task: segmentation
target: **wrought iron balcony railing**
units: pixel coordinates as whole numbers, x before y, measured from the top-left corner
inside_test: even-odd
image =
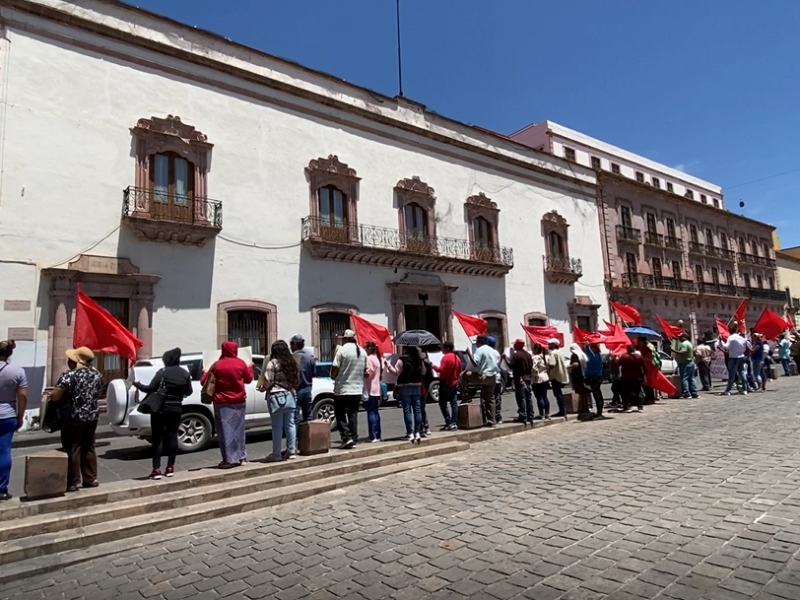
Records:
[[[653,246],[664,247],[664,236],[655,232],[646,231],[644,241],[645,244]]]
[[[691,254],[706,255],[706,247],[704,244],[694,241],[689,241],[689,251]]]
[[[682,251],[683,247],[682,239],[674,236],[668,235],[664,237],[664,243],[665,247],[670,249]]]
[[[616,229],[617,235],[617,239],[620,240],[635,243],[641,243],[641,231],[638,229],[621,225],[617,225]]]
[[[777,262],[773,259],[740,252],[738,255],[740,262],[750,264],[769,267],[775,267]]]
[[[746,288],[748,297],[755,299],[760,299],[787,303],[788,297],[785,291],[756,288]]]
[[[573,274],[578,277],[583,275],[581,259],[575,258],[554,257],[548,256],[545,260],[545,269],[549,272]]]
[[[394,229],[362,224],[335,223],[320,217],[307,217],[302,220],[302,241],[324,242],[349,246],[353,248],[382,249],[422,256],[474,261],[514,267],[513,248],[476,244],[472,243],[468,240],[438,236],[434,237],[419,235],[411,235]]]
[[[172,194],[147,188],[128,187],[124,190],[123,211],[123,217],[135,217],[157,222],[194,225],[218,229],[222,229],[222,202],[205,198]]]
[[[736,252],[730,250],[725,248],[716,248],[716,256],[721,259],[730,261],[734,261],[736,257]]]
[[[795,309],[800,309],[800,298],[798,298],[792,297],[790,306]]]
[[[686,280],[672,277],[664,277],[656,275],[654,277],[654,286],[656,289],[673,291],[692,292],[696,292],[697,289],[694,282],[690,280]]]

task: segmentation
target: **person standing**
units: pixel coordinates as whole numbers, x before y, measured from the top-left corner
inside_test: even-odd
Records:
[[[8,491],[12,464],[12,441],[14,433],[22,428],[27,402],[28,381],[25,372],[21,367],[9,364],[9,360],[16,346],[14,341],[1,341],[0,346],[0,501],[6,501],[12,498]]]
[[[608,359],[609,365],[609,373],[611,380],[612,401],[609,406],[615,409],[621,410],[623,405],[622,398],[622,387],[620,367],[618,358],[612,354]]]
[[[176,348],[165,352],[162,356],[164,367],[157,372],[149,384],[132,383],[138,390],[147,394],[157,393],[163,387],[163,401],[160,410],[152,412],[150,416],[153,452],[152,463],[153,469],[149,478],[155,480],[162,479],[161,460],[165,448],[167,452],[168,460],[164,476],[173,477],[178,447],[178,433],[182,415],[182,404],[184,398],[192,395],[193,389],[191,376],[187,370],[180,366],[181,348]]]
[[[370,341],[365,344],[365,349],[367,353],[366,372],[364,385],[366,392],[366,399],[365,406],[367,414],[368,424],[368,431],[370,442],[378,442],[382,441],[381,423],[379,409],[381,402],[381,382],[383,370],[378,347],[375,343]]]
[[[636,411],[641,412],[643,408],[642,402],[641,385],[646,380],[647,374],[647,368],[644,358],[638,353],[635,345],[629,344],[626,349],[626,353],[618,358],[620,373],[620,378],[622,402],[622,412],[629,413],[634,411],[632,405],[636,405]]]
[[[499,372],[499,368],[498,359],[496,359],[497,352],[490,347],[486,336],[480,335],[476,339],[476,344],[477,348],[474,354],[474,360],[479,378],[484,417],[484,426],[489,427],[494,427],[496,423],[495,396],[496,384],[496,378]]]
[[[422,428],[422,418],[420,405],[421,399],[421,392],[424,366],[417,347],[403,347],[403,355],[399,357],[395,363],[386,365],[389,372],[397,376],[396,386],[399,392],[399,398],[403,412],[407,440],[413,443],[420,443]]]
[[[800,336],[796,332],[789,337],[790,344],[790,356],[794,361],[798,369],[798,373],[800,373]]]
[[[59,376],[55,387],[50,394],[50,400],[54,402],[70,402],[72,421],[62,428],[62,441],[69,460],[68,465],[67,492],[78,491],[78,484],[82,482],[84,488],[97,487],[97,459],[95,451],[95,436],[99,414],[99,406],[98,402],[103,383],[101,374],[93,366],[94,354],[87,346],[66,351],[68,362],[68,369]]]
[[[503,421],[502,414],[502,397],[503,381],[502,383],[503,374],[501,366],[503,359],[503,357],[496,348],[496,339],[491,336],[487,336],[487,344],[492,352],[493,358],[497,365],[497,371],[495,377],[494,399],[495,405],[495,422],[500,425]]]
[[[259,391],[265,392],[272,423],[272,453],[266,457],[266,462],[276,462],[295,458],[297,451],[296,411],[297,407],[295,393],[300,381],[300,370],[298,364],[285,341],[277,340],[272,344],[269,359],[259,378],[257,385]],[[282,441],[285,434],[287,442],[287,447],[285,451],[281,451]]]
[[[553,338],[548,341],[548,346],[550,351],[547,356],[548,364],[548,374],[552,391],[557,403],[559,411],[554,416],[567,418],[567,415],[564,401],[563,388],[569,383],[565,360],[560,350],[560,344],[558,339]]]
[[[589,391],[586,387],[583,372],[588,359],[578,343],[573,343],[570,347],[570,361],[567,367],[569,373],[570,383],[573,392],[579,395],[580,399],[580,403],[579,412],[589,407]]]
[[[290,340],[290,348],[294,356],[299,357],[299,384],[296,393],[296,399],[297,405],[295,423],[308,422],[311,416],[312,400],[312,385],[316,367],[316,361],[313,355],[305,346],[305,342],[304,337],[300,334],[295,334]]]
[[[638,351],[646,362],[652,364],[657,370],[661,370],[662,362],[660,354],[655,345],[644,336],[638,336],[636,345]],[[655,392],[653,388],[644,384],[642,386],[644,393],[645,401],[649,403],[654,403],[656,398]]]
[[[238,357],[238,343],[231,341],[221,343],[221,356],[200,379],[203,386],[213,374],[215,385],[213,400],[215,421],[222,461],[217,466],[222,469],[236,467],[247,461],[245,432],[247,392],[245,386],[253,381],[252,365],[248,365]]]
[[[676,340],[672,340],[672,354],[677,363],[681,379],[682,393],[682,399],[698,398],[697,388],[696,390],[694,355],[694,348],[689,339],[688,333],[682,331]]]
[[[535,420],[550,419],[549,408],[549,400],[547,396],[547,392],[549,385],[548,367],[548,362],[542,346],[534,343],[532,357],[532,383],[533,393],[536,399],[539,415],[535,417]]]
[[[525,423],[532,424],[535,416],[532,399],[532,372],[533,364],[531,355],[525,348],[525,343],[521,338],[514,341],[512,356],[508,362],[511,369],[514,385],[515,397],[518,408],[518,416],[514,421],[518,423]]]
[[[585,346],[584,351],[587,361],[584,370],[584,377],[585,381],[588,385],[595,403],[595,412],[592,418],[597,419],[603,419],[607,418],[603,414],[604,401],[601,388],[603,371],[603,360],[599,345],[594,342]]]
[[[792,354],[792,344],[787,333],[783,333],[779,342],[778,343],[778,358],[783,368],[784,374],[785,377],[789,377],[791,373],[789,367]]]
[[[702,391],[710,391],[712,386],[710,366],[711,368],[712,348],[707,345],[703,339],[699,339],[694,350],[694,359],[697,371],[698,371],[701,383]]]
[[[445,423],[443,430],[456,430],[458,418],[458,403],[457,394],[460,377],[463,370],[461,360],[454,350],[454,345],[452,341],[446,341],[442,344],[443,356],[439,366],[431,366],[439,375],[439,404]]]
[[[742,394],[747,394],[747,384],[744,377],[744,364],[747,347],[747,342],[743,336],[739,334],[737,324],[732,324],[730,328],[730,336],[726,342],[722,342],[724,350],[727,355],[727,361],[728,379],[726,388],[720,395],[730,395],[734,384],[737,379],[740,381]]]
[[[341,335],[342,343],[334,358],[330,376],[334,379],[334,410],[341,439],[340,449],[348,449],[356,446],[358,439],[357,417],[363,393],[364,383],[364,376],[366,372],[367,356],[365,351],[357,344],[355,331],[348,329]]]

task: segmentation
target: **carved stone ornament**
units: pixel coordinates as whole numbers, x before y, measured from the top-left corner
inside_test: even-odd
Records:
[[[307,173],[324,173],[336,175],[348,178],[358,179],[356,170],[350,167],[345,163],[341,162],[337,155],[330,155],[326,158],[320,158],[311,160],[306,170]]]
[[[550,224],[555,228],[563,228],[565,229],[569,226],[566,219],[560,215],[557,211],[553,210],[543,215],[542,220],[543,223]]]
[[[207,140],[207,136],[190,125],[184,124],[179,116],[175,115],[169,115],[165,118],[161,118],[153,116],[149,119],[139,119],[136,125],[132,130],[132,133],[139,134],[146,132],[165,135],[179,138],[190,144],[194,143],[208,147],[212,146]]]
[[[466,204],[470,206],[499,212],[499,209],[495,203],[482,192],[480,192],[476,195],[471,196],[466,199]]]
[[[435,199],[434,189],[426,183],[421,180],[419,176],[413,176],[410,178],[406,178],[401,180],[396,184],[395,188],[410,194],[418,194],[431,200]]]

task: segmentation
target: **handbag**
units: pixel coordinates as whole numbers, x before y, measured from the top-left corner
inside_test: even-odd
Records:
[[[138,408],[139,412],[143,414],[158,414],[162,413],[166,394],[165,382],[163,376],[165,372],[161,371],[162,377],[159,387],[156,391],[151,393],[146,396]]]
[[[285,410],[295,410],[297,407],[295,396],[293,392],[283,391],[277,391],[269,394],[269,409],[271,414],[277,413],[278,411]]]
[[[213,369],[213,364],[202,387],[201,392],[201,402],[204,404],[212,404],[214,398],[215,392],[216,378]]]
[[[64,395],[61,400],[56,402],[47,399],[43,406],[43,414],[41,418],[41,429],[48,433],[54,433],[59,431],[70,425],[74,422],[74,405],[72,397],[72,390],[74,386],[74,374],[71,373],[68,381],[68,386]]]

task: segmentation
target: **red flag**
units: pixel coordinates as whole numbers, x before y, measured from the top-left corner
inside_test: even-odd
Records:
[[[752,330],[762,334],[765,338],[770,340],[778,338],[787,328],[787,324],[784,319],[769,309],[765,308]]]
[[[732,319],[736,321],[738,325],[740,334],[744,334],[746,330],[745,325],[745,317],[746,313],[747,299],[742,300],[740,304],[734,313]]]
[[[641,326],[641,316],[637,309],[632,305],[622,305],[612,301],[610,301],[610,305],[617,313],[621,320],[635,326]]]
[[[676,387],[664,375],[651,361],[646,361],[647,376],[646,379],[646,385],[654,389],[665,393],[670,396],[674,395],[676,391]]]
[[[486,335],[488,328],[487,321],[478,317],[469,315],[463,314],[455,310],[451,311],[461,325],[468,337],[473,337],[479,335]]]
[[[74,326],[73,347],[88,347],[94,352],[114,354],[135,362],[137,355],[137,349],[144,345],[111,314],[79,289],[77,293],[76,312]]]
[[[614,325],[605,320],[604,319],[604,323],[606,327],[606,329],[602,330],[598,330],[598,334],[602,336],[609,336],[613,335],[614,329]]]
[[[588,343],[599,341],[601,337],[600,334],[587,331],[580,329],[577,324],[573,324],[573,338],[575,343],[582,345]]]
[[[684,331],[680,327],[674,326],[669,324],[663,320],[660,316],[656,314],[656,317],[662,329],[668,338],[672,339],[678,337]]]
[[[558,339],[561,346],[564,347],[564,338],[562,333],[558,331],[558,329],[552,326],[531,326],[521,325],[521,326],[533,343],[540,345],[546,348],[549,343],[549,339],[553,338]]]
[[[722,322],[719,318],[715,318],[717,328],[720,338],[724,341],[728,339],[730,335],[730,331],[726,324]]]
[[[356,333],[359,344],[362,346],[368,342],[374,342],[378,347],[380,355],[392,354],[394,350],[390,332],[387,328],[379,324],[370,322],[357,315],[352,314],[351,317],[353,326]]]
[[[630,339],[625,332],[624,328],[619,324],[614,324],[612,335],[603,337],[603,339],[599,342],[604,344],[612,354],[621,355],[627,351],[627,346],[632,343]]]

